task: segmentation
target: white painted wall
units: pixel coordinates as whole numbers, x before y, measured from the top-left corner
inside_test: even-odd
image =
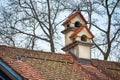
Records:
[[[74,54],[77,56],[79,56],[79,49],[78,45],[74,47]]]
[[[83,19],[78,15],[76,16],[68,23],[70,26],[70,27],[74,27],[74,23],[77,21],[78,21],[82,24],[85,25],[85,23]],[[66,26],[68,25],[66,23],[65,28],[68,28]]]
[[[85,25],[85,23],[83,19],[78,15],[77,16],[73,18],[70,22],[70,26],[73,27],[74,27],[74,23],[77,21],[78,21],[83,25]]]
[[[85,23],[83,19],[78,15],[72,19],[68,24],[71,26],[69,27],[74,27],[74,23],[77,21],[78,21],[84,25]],[[71,31],[65,34],[65,45],[67,45],[73,41],[69,38],[73,32],[74,31]],[[82,36],[80,34],[86,34],[86,31],[88,35],[85,35],[89,37],[90,37],[89,33],[85,30],[84,31],[84,28],[82,32],[79,32],[81,33],[77,35]],[[67,28],[67,24],[66,23],[65,28]],[[77,39],[80,40],[80,39],[81,38]],[[89,41],[89,40],[88,39],[88,41]]]
[[[92,37],[88,31],[87,31],[85,27],[84,27],[81,32],[80,32],[76,35],[80,36],[85,35],[89,38],[93,38]]]
[[[81,58],[90,59],[91,57],[91,48],[88,46],[79,45],[78,48],[79,46],[79,58]]]
[[[71,32],[67,32],[65,35],[65,45],[69,45],[68,44],[72,43],[72,39],[71,41],[70,37],[73,32],[74,31],[69,31]]]
[[[74,54],[80,58],[90,59],[91,57],[91,47],[90,46],[78,45],[71,49],[71,50]],[[92,36],[90,34],[86,29],[87,28],[83,28],[81,32],[78,33],[76,39],[77,41],[81,41],[81,37],[82,35],[86,35],[87,37],[87,42],[90,42],[91,44],[90,38],[92,38]],[[74,27],[74,23],[77,21],[78,21],[84,25],[85,25],[85,23],[83,19],[78,15],[76,17],[72,19],[69,23],[70,27]],[[70,38],[70,37],[73,32],[74,31],[70,31],[66,33],[65,34],[65,45],[67,45],[73,42]],[[65,27],[65,29],[67,25],[66,23]]]

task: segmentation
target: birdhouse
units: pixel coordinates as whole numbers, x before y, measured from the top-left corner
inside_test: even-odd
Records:
[[[83,16],[80,11],[77,11],[73,13],[69,16],[68,16],[67,20],[64,21],[62,25],[65,27],[65,31],[64,29],[62,32],[65,36],[65,47],[62,48],[62,50],[64,50],[66,52],[70,52],[74,53],[77,57],[82,58],[90,59],[91,57],[91,46],[94,44],[90,41],[94,38],[94,36],[87,26],[87,22]]]

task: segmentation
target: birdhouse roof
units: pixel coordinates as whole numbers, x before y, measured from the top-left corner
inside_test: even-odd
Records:
[[[72,39],[76,37],[78,33],[82,31],[84,27],[86,29],[91,36],[91,38],[94,38],[94,36],[90,30],[90,28],[89,30],[87,26],[81,26],[73,32],[70,37]]]
[[[74,17],[78,15],[83,19],[86,24],[88,23],[81,13],[80,11],[77,11],[73,13],[69,16],[68,17],[63,23],[62,25],[64,25],[68,23],[69,21],[70,23],[70,20],[74,18]]]

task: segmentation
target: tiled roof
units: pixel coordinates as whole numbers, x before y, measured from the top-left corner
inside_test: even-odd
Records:
[[[30,79],[35,80],[44,80],[43,76],[36,70],[32,67],[26,63],[22,61],[18,61],[10,58],[8,57],[6,57],[1,59],[15,71],[19,74],[25,79],[27,79],[32,80]]]
[[[71,22],[69,21],[75,17],[75,16],[79,14],[81,18],[85,21],[86,25],[88,23],[83,16],[80,11],[77,11],[73,13],[69,16],[68,17],[66,21],[64,21],[62,25],[64,25],[68,23],[69,22]]]
[[[93,66],[97,67],[98,70],[102,73],[107,74],[105,75],[109,77],[113,80],[120,80],[120,63],[107,61],[103,61],[95,59],[94,59],[92,60],[91,61]]]
[[[86,27],[88,26],[80,26],[80,28],[75,30],[71,35],[70,38],[75,38],[79,32],[82,32],[80,31],[84,28],[86,28],[86,29],[90,34],[92,37],[93,39],[94,37],[94,36],[91,31]]]
[[[120,65],[119,63],[103,61],[99,60],[90,60],[92,64],[93,65],[88,65],[82,64],[79,62],[73,57],[69,54],[68,53],[64,54],[55,53],[47,52],[38,51],[30,50],[19,48],[3,46],[0,46],[0,59],[2,60],[9,66],[19,74],[26,79],[26,78],[32,80],[114,80],[119,80],[120,78]],[[21,59],[17,59],[18,56],[22,58]],[[112,78],[111,75],[114,75]],[[100,63],[102,64],[98,64],[98,62]],[[104,68],[103,66],[104,64]],[[111,67],[108,67],[109,66]],[[105,70],[107,71],[104,71]]]

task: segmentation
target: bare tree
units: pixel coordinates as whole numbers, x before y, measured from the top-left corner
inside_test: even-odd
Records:
[[[96,30],[97,30],[96,34],[99,34],[97,35],[99,36],[95,35],[95,39],[93,41],[94,45],[95,43],[96,49],[98,49],[102,54],[104,58],[104,60],[107,60],[108,58],[109,56],[109,58],[114,56],[115,57],[115,52],[117,55],[119,51],[120,52],[119,46],[120,42],[119,44],[120,36],[119,38],[120,32],[120,26],[119,22],[120,16],[119,18],[120,13],[119,10],[120,4],[120,0],[115,0],[117,1],[111,0],[112,1],[108,0],[91,1],[89,0],[80,0],[82,1],[74,0],[77,1],[73,3],[69,2],[68,1],[67,5],[68,3],[74,5],[69,8],[70,4],[67,7],[65,3],[65,7],[68,8],[73,11],[80,10],[82,12],[86,12],[84,13],[88,14],[88,21],[90,25],[89,24],[90,28],[89,26],[90,29],[95,31]],[[117,56],[116,56],[117,59],[119,57]],[[95,16],[93,15],[97,15],[97,17]]]
[[[1,14],[2,16],[0,18],[0,40],[1,38],[2,42],[0,42],[8,45],[15,46],[14,35],[16,32],[13,30],[8,28],[13,24],[12,23],[12,21],[10,17],[12,14],[6,11],[5,8],[1,7],[2,11]],[[7,27],[8,25],[9,27]]]
[[[12,24],[9,28],[16,31],[17,34],[22,34],[27,35],[24,37],[28,37],[32,39],[29,39],[27,38],[29,42],[27,42],[27,46],[25,47],[29,47],[31,45],[32,50],[35,45],[35,40],[37,39],[42,40],[48,43],[49,43],[50,47],[50,50],[53,52],[55,52],[55,41],[53,41],[59,37],[56,36],[57,32],[58,27],[57,29],[57,27],[60,23],[62,21],[57,20],[58,16],[60,12],[61,11],[63,10],[61,4],[60,6],[60,1],[62,0],[53,1],[55,0],[9,0],[10,4],[9,3],[9,7],[13,13],[13,15],[11,16],[14,20],[14,24]]]
[[[95,3],[101,5],[102,6],[104,11],[101,11],[105,13],[103,14],[106,15],[107,20],[106,18],[107,24],[106,22],[106,27],[104,28],[101,27],[96,25],[97,24],[93,24],[94,28],[95,27],[102,32],[103,33],[101,33],[103,37],[102,42],[100,40],[100,43],[98,43],[93,40],[93,41],[95,45],[100,51],[103,55],[104,56],[104,60],[107,60],[111,53],[113,49],[112,47],[114,47],[119,44],[116,42],[116,39],[120,39],[119,37],[120,29],[120,23],[119,26],[115,26],[116,23],[114,23],[114,21],[117,22],[115,21],[117,20],[113,19],[115,16],[117,12],[118,11],[114,11],[117,10],[118,7],[120,3],[120,0],[113,1],[111,2],[107,0],[102,0],[102,1]],[[104,50],[103,48],[104,46]],[[113,24],[115,25],[112,25]]]

